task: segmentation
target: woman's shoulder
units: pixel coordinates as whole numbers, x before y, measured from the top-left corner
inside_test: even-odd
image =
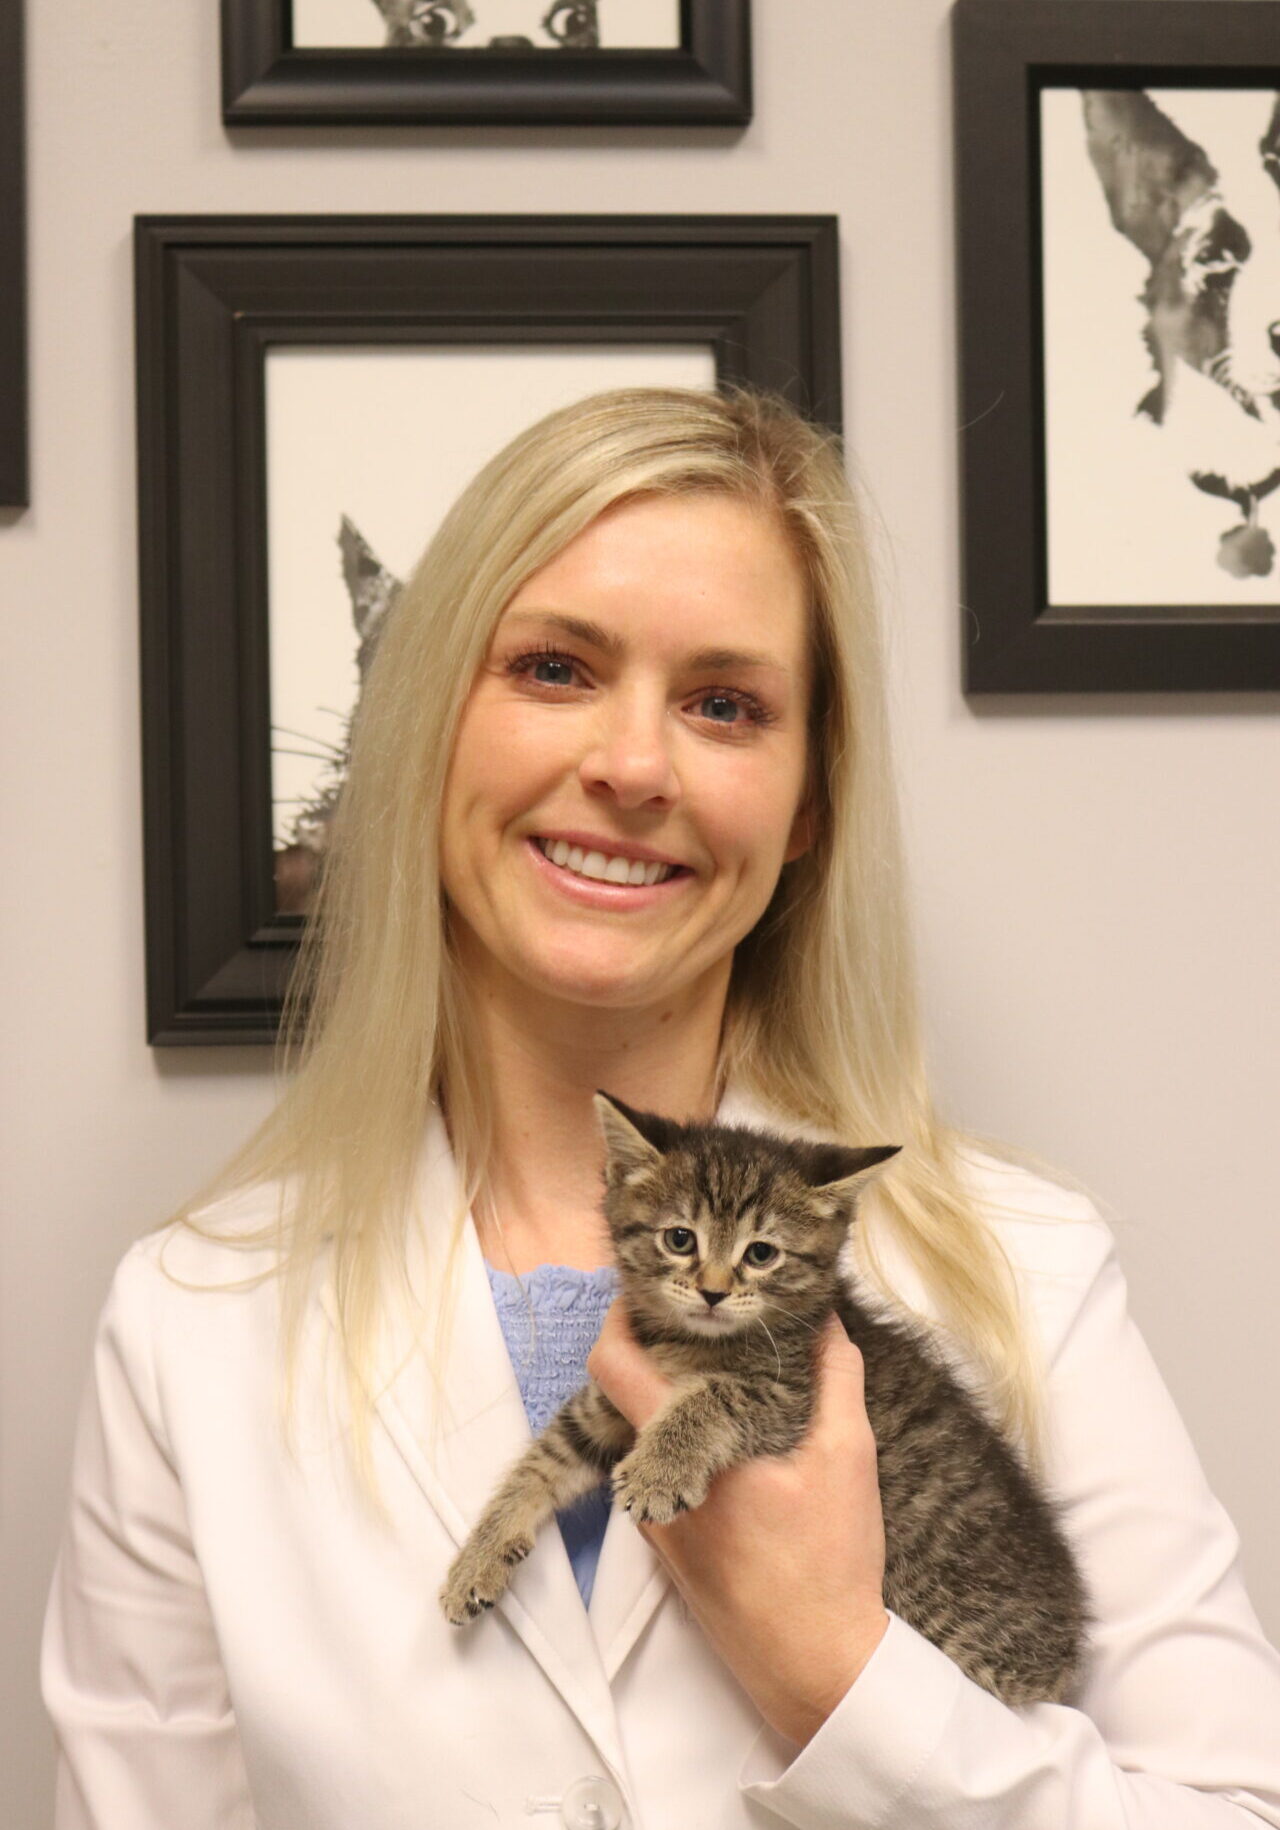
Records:
[[[264,1186],[235,1194],[170,1221],[135,1240],[117,1262],[99,1312],[90,1355],[91,1411],[118,1445],[134,1440],[139,1423],[172,1463],[185,1449],[240,1426],[268,1428],[272,1416],[281,1321],[280,1257],[273,1238],[280,1191]]]
[[[1118,1276],[1114,1233],[1094,1196],[1065,1173],[1020,1159],[1016,1151],[1006,1155],[991,1146],[965,1140],[956,1151],[961,1180],[974,1205],[998,1243],[1018,1283],[1024,1309],[1032,1315],[1050,1359],[1054,1358],[1103,1277]]]
[[[987,1221],[1009,1244],[1037,1255],[1036,1247],[1044,1246],[1053,1257],[1056,1248],[1063,1253],[1084,1252],[1111,1235],[1096,1197],[1069,1175],[1013,1149],[963,1138],[956,1145],[956,1159],[962,1184]]]
[[[282,1260],[276,1232],[287,1194],[282,1184],[271,1182],[247,1186],[171,1219],[137,1238],[118,1260],[112,1279],[107,1305],[134,1313],[181,1312],[194,1295],[246,1293],[275,1282]]]

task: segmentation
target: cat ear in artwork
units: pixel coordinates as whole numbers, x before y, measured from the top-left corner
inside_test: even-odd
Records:
[[[351,600],[352,616],[359,642],[357,669],[362,686],[387,617],[402,588],[402,582],[382,563],[352,520],[343,513],[338,538],[344,580]]]
[[[608,1155],[606,1173],[608,1180],[632,1182],[642,1174],[646,1176],[679,1140],[683,1129],[675,1121],[632,1108],[599,1089],[593,1097],[593,1103],[604,1134]]]

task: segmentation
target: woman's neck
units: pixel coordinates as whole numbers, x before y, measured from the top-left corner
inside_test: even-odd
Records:
[[[591,1097],[600,1088],[635,1106],[683,1119],[711,1117],[718,1101],[716,1074],[723,997],[641,1012],[603,1010],[562,1013],[538,1009],[535,1001],[491,999],[475,1012],[476,1035],[489,1093],[493,1143],[487,1167],[487,1198],[477,1205],[476,1221],[485,1255],[496,1266],[522,1273],[538,1263],[555,1262],[590,1269],[611,1261],[611,1249],[600,1209],[604,1148]]]

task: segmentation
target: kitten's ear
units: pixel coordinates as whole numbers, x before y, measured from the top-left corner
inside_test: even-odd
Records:
[[[855,1148],[834,1144],[817,1143],[804,1146],[805,1175],[811,1186],[852,1205],[861,1193],[878,1175],[884,1164],[901,1152],[898,1146]]]
[[[602,1091],[597,1091],[592,1100],[603,1132],[608,1153],[606,1173],[610,1180],[628,1180],[638,1172],[647,1174],[676,1142],[680,1128],[674,1122],[653,1114],[638,1111]]]

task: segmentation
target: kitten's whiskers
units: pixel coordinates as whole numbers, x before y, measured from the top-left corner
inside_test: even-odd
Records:
[[[755,1319],[762,1328],[774,1349],[777,1366],[777,1375],[780,1381],[782,1377],[782,1364],[776,1341],[761,1315],[757,1315]]]
[[[810,1332],[817,1334],[821,1332],[820,1328],[795,1312],[788,1309],[774,1297],[769,1297],[763,1299],[782,1315],[786,1316],[791,1325],[805,1328]]]

